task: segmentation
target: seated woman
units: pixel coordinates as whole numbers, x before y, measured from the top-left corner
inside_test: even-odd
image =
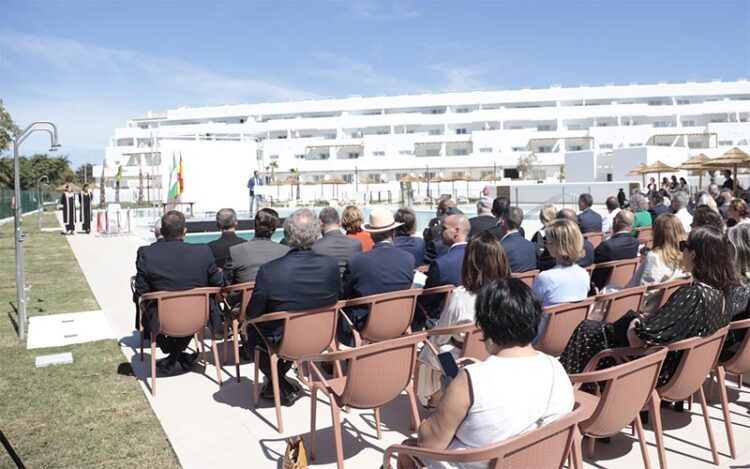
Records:
[[[398,209],[394,215],[395,222],[404,224],[396,228],[393,246],[411,253],[414,257],[415,261],[415,268],[425,263],[424,259],[425,249],[425,242],[423,238],[414,236],[416,229],[416,215],[413,209],[403,207]]]
[[[486,361],[470,365],[461,370],[447,388],[435,411],[423,421],[418,430],[418,440],[409,442],[421,447],[443,450],[460,450],[493,444],[557,420],[572,411],[574,403],[572,386],[561,365],[553,358],[533,349],[530,343],[535,335],[541,314],[541,306],[531,291],[522,281],[511,278],[501,278],[483,286],[476,298],[476,323],[482,331],[485,348],[490,355]],[[466,467],[448,463],[425,460],[416,462],[431,467]],[[415,460],[400,454],[398,463],[401,468],[415,467]]]
[[[747,203],[743,200],[738,198],[734,198],[730,203],[728,211],[729,217],[736,222],[734,226],[750,223],[750,212],[748,209]]]
[[[634,213],[634,221],[633,228],[648,227],[652,225],[652,219],[651,214],[648,210],[648,199],[640,193],[636,193],[631,197],[630,204],[631,209]]]
[[[711,208],[707,205],[698,205],[693,215],[693,220],[691,224],[691,230],[701,226],[710,225],[714,226],[722,231],[726,231],[726,226],[722,217],[719,211]]]
[[[614,323],[603,324],[598,321],[586,320],[579,324],[560,358],[561,363],[570,374],[581,372],[592,357],[605,348],[653,346],[670,344],[687,338],[709,336],[729,323],[730,312],[738,309],[742,299],[735,294],[737,283],[731,246],[725,234],[711,225],[691,230],[687,241],[680,242],[683,265],[686,271],[691,273],[694,280],[690,285],[683,286],[672,295],[666,304],[648,318],[631,311]],[[679,363],[680,354],[669,353],[661,370],[658,386],[669,382]]]
[[[730,321],[737,321],[750,318],[750,304],[747,299],[750,299],[750,224],[742,224],[735,227],[728,232],[729,240],[734,248],[735,256],[735,267],[738,278],[739,285],[736,291],[734,300],[730,302],[734,310],[730,311],[731,316]],[[723,361],[730,359],[738,350],[741,343],[747,333],[747,329],[729,331],[725,340],[720,359]]]
[[[550,254],[556,261],[555,267],[540,273],[535,279],[533,286],[533,291],[544,306],[562,303],[580,301],[586,298],[590,287],[589,274],[575,262],[584,256],[583,237],[577,225],[569,219],[557,219],[548,223],[545,230],[546,246]]]
[[[364,223],[364,218],[362,213],[357,206],[347,206],[344,210],[341,217],[341,227],[346,231],[346,236],[360,241],[362,246],[362,252],[366,252],[372,249],[374,244],[369,233],[362,230],[362,226]]]
[[[556,218],[557,208],[552,204],[545,204],[543,208],[540,210],[539,217],[542,227],[532,236],[531,242],[536,244],[537,250],[537,260],[544,251],[545,247],[544,240],[546,227],[549,222]]]
[[[681,222],[674,214],[664,214],[656,218],[653,227],[653,248],[642,259],[634,275],[624,288],[628,288],[662,283],[685,275],[681,265],[682,256],[678,245],[686,236]],[[644,301],[641,313],[645,315],[649,315],[654,312],[660,300],[660,295],[654,295],[655,292],[647,292],[644,296]]]
[[[497,279],[511,276],[508,258],[499,242],[491,233],[484,231],[470,240],[465,251],[461,273],[462,286],[457,287],[450,295],[435,327],[440,328],[475,322],[475,305],[476,295],[483,286]],[[418,398],[423,405],[434,407],[441,396],[440,367],[436,357],[429,347],[423,347],[418,359],[424,364],[420,368],[417,378]],[[433,345],[441,352],[451,352],[455,359],[461,354],[461,335],[454,336],[437,336],[430,339]]]

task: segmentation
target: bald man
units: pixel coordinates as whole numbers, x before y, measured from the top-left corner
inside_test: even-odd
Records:
[[[603,242],[594,251],[595,263],[601,263],[616,260],[629,259],[637,257],[639,248],[639,242],[630,234],[633,228],[634,218],[633,212],[629,210],[622,210],[615,217],[613,224],[613,234],[611,238]],[[596,269],[592,275],[592,282],[600,289],[604,287],[610,272],[610,267],[605,269]]]
[[[432,262],[429,269],[424,287],[425,289],[444,285],[461,285],[461,273],[466,245],[471,226],[466,216],[459,214],[447,216],[442,223],[442,240],[447,249]],[[441,311],[443,295],[435,296],[420,297],[420,303],[429,318],[436,318]],[[424,314],[417,310],[412,327],[413,331],[420,330],[424,327],[425,319]]]

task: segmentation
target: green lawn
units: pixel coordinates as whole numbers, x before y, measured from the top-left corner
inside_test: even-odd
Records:
[[[5,223],[0,230],[0,427],[27,467],[132,467],[136,465],[154,467],[180,467],[165,435],[135,378],[122,372],[130,369],[115,339],[72,346],[27,351],[18,341],[12,320],[17,320],[16,311],[13,223]],[[99,309],[64,235],[38,231],[36,214],[24,218],[24,227],[28,235],[25,244],[27,283],[32,285],[28,310],[30,316]],[[35,369],[35,356],[66,351],[73,352],[74,364]],[[0,468],[12,467],[11,459],[0,445]],[[48,212],[43,219],[45,226],[58,226],[55,216]]]

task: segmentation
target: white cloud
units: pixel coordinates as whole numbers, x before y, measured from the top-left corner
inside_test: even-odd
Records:
[[[357,17],[371,20],[382,21],[407,20],[419,17],[419,12],[412,6],[414,2],[406,0],[342,0],[337,2],[348,12]]]

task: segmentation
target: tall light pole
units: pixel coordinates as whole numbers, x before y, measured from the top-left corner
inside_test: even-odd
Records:
[[[41,183],[49,184],[49,180],[47,175],[44,175],[39,178],[37,182],[38,188],[38,225],[40,232],[42,228],[42,224],[41,215],[44,207],[43,204],[43,200],[41,188]]]
[[[14,189],[15,207],[14,214],[16,269],[16,283],[18,316],[19,320],[18,327],[19,340],[26,341],[26,335],[25,328],[27,323],[26,296],[24,273],[24,256],[23,245],[24,237],[21,226],[22,220],[22,206],[21,201],[20,178],[19,145],[33,132],[40,131],[49,133],[51,140],[51,146],[50,151],[55,151],[59,147],[57,127],[52,122],[44,121],[38,121],[30,124],[12,139],[14,152]]]

